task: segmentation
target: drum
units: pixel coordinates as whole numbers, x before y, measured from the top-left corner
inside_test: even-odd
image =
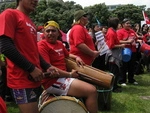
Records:
[[[88,113],[87,109],[86,108],[82,102],[74,97],[66,96],[56,96],[48,94],[45,90],[41,95],[39,99],[39,105],[38,105],[40,113]]]
[[[112,88],[109,89],[107,88],[98,87],[97,89],[98,95],[98,110],[101,111],[110,110],[111,108],[112,93]]]
[[[150,45],[149,45],[145,43],[143,43],[140,48],[140,52],[144,53],[147,57],[148,56],[150,55]]]
[[[122,59],[125,63],[126,62],[130,61],[132,53],[131,49],[129,48],[124,48],[122,51]]]
[[[83,67],[79,67],[73,59],[66,58],[68,59],[64,59],[66,60],[67,70],[70,71],[73,69],[77,70],[79,74],[81,79],[96,85],[107,88],[112,88],[114,81],[114,75],[111,73],[106,72],[95,68],[91,66],[86,65]]]

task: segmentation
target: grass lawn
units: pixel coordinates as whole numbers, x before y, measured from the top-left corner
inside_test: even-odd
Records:
[[[127,86],[122,88],[123,91],[120,93],[112,93],[111,106],[110,110],[106,110],[106,109],[101,111],[100,113],[150,113],[150,73],[148,74],[136,75],[135,78],[138,81],[139,85],[133,85],[127,84]],[[12,103],[7,103],[8,111],[8,113],[19,113],[19,111],[16,105]]]

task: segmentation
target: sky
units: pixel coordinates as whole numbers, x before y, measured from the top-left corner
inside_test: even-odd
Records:
[[[75,4],[79,4],[83,7],[97,4],[104,3],[106,4],[104,5],[114,5],[123,4],[121,5],[128,4],[132,4],[137,6],[140,5],[146,5],[146,8],[150,8],[150,0],[63,0],[64,2],[69,1],[73,1],[77,3]]]

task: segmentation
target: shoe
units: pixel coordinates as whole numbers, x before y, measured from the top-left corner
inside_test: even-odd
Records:
[[[138,85],[138,81],[137,83],[136,81],[132,84],[137,85]]]
[[[135,81],[135,82],[129,84],[138,85],[138,82]]]
[[[119,84],[122,86],[127,86],[126,83],[121,83],[123,84]]]

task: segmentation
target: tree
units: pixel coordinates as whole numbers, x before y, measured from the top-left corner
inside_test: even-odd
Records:
[[[91,18],[90,19],[90,24],[95,23],[97,23],[96,19],[97,17],[98,21],[100,21],[101,25],[107,25],[107,20],[109,17],[110,13],[107,8],[107,6],[103,3],[101,4],[97,4],[93,6],[85,7],[85,11],[90,13]]]
[[[121,21],[125,18],[130,18],[132,21],[132,23],[140,23],[141,20],[143,20],[142,10],[145,10],[145,6],[136,6],[131,4],[125,5],[119,7],[113,11],[108,11],[107,6],[106,7],[105,3],[99,4],[97,4],[93,6],[86,7],[83,9],[81,5],[77,4],[73,1],[62,2],[64,1],[62,0],[40,0],[37,7],[35,11],[30,14],[30,16],[37,26],[40,25],[45,25],[43,24],[50,20],[53,20],[59,23],[61,30],[64,30],[62,31],[66,32],[70,29],[74,19],[73,15],[76,10],[82,9],[89,13],[90,17],[90,21],[89,26],[93,25],[91,24],[93,23],[97,23],[96,18],[100,21],[101,25],[107,25],[107,19],[111,17],[118,17]],[[15,8],[16,6],[15,2],[7,4],[6,3],[2,4],[0,4],[0,12],[7,8]],[[147,11],[147,14],[150,15],[150,11]]]
[[[31,17],[37,26],[40,25],[45,25],[43,24],[50,20],[53,20],[59,23],[61,29],[65,32],[67,32],[71,27],[71,25],[73,21],[73,15],[74,11],[78,9],[82,9],[82,6],[80,5],[75,5],[75,2],[58,2],[54,0],[43,0],[39,1],[39,4],[35,11],[31,15]]]
[[[1,12],[8,8],[16,8],[16,3],[14,2],[10,2],[12,3],[1,3],[0,6],[0,12]]]
[[[117,8],[113,11],[112,10],[111,16],[115,16],[119,18],[121,22],[124,18],[128,18],[132,20],[130,21],[133,23],[140,23],[141,20],[143,20],[143,15],[142,14],[143,6],[142,8],[138,6],[136,6],[132,4],[127,4],[129,5],[124,5]]]

